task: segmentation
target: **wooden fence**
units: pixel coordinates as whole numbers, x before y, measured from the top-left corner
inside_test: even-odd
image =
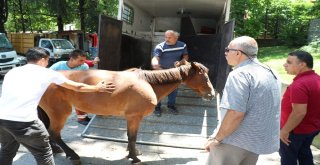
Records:
[[[34,33],[8,33],[7,36],[14,48],[18,54],[24,54],[26,53],[28,49],[33,47],[38,46],[38,42],[40,38],[56,38],[56,35],[54,34],[35,33]]]

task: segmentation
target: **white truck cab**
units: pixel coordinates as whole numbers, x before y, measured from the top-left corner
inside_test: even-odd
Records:
[[[50,54],[49,60],[54,63],[55,62],[61,60],[65,60],[69,59],[69,54],[75,49],[71,42],[65,39],[57,39],[41,38],[39,41],[39,47],[45,48]]]
[[[21,61],[25,57],[18,56],[12,45],[4,33],[0,33],[0,75],[4,75],[5,74],[11,69],[15,67],[25,64],[25,63],[22,64]]]

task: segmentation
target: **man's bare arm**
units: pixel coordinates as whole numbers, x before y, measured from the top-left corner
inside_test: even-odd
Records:
[[[245,114],[244,112],[234,111],[236,110],[229,109],[226,114],[217,133],[214,139],[220,142],[221,141],[226,137],[233,133],[238,127],[243,119]],[[208,151],[210,151],[210,146],[218,145],[217,144],[210,140],[206,143],[205,148]]]
[[[287,121],[283,127],[280,132],[280,137],[281,141],[287,145],[289,145],[290,141],[289,138],[289,134],[293,129],[299,125],[305,116],[307,112],[307,104],[292,104],[292,111],[289,116]]]
[[[59,85],[66,88],[72,90],[79,92],[106,92],[111,93],[115,90],[115,86],[114,84],[109,82],[110,83],[106,83],[103,81],[100,82],[96,85],[89,85],[82,83],[76,82],[71,80],[67,80],[67,81]]]

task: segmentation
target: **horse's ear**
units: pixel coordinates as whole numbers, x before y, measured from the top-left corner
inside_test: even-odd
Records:
[[[192,68],[193,68],[197,71],[201,70],[200,69],[200,68],[197,64],[196,62],[191,62],[191,64]]]

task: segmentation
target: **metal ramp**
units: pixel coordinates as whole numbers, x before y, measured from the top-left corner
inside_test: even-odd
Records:
[[[137,138],[137,144],[142,144],[160,146],[164,146],[195,149],[202,149],[207,137],[211,135],[217,124],[216,112],[216,100],[208,101],[204,101],[191,90],[183,86],[180,86],[176,105],[179,111],[178,115],[169,114],[166,108],[166,100],[162,100],[162,117],[157,117],[152,114],[149,116],[145,117],[141,123]],[[127,137],[126,120],[120,117],[106,116],[99,116],[95,115],[81,134],[83,137],[123,142],[127,142]]]

